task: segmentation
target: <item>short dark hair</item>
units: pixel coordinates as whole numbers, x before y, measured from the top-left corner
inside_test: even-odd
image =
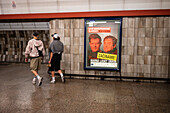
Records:
[[[104,42],[106,38],[107,39],[111,38],[113,42],[113,46],[117,43],[117,39],[113,36],[109,35],[110,36],[106,36],[104,39]]]
[[[36,36],[36,38],[39,34],[40,33],[36,32],[32,34],[34,35],[32,36]]]
[[[91,39],[97,39],[98,37],[99,41],[100,42],[101,42],[101,38],[98,34],[94,33],[93,35],[92,33],[89,37],[89,41],[90,43]]]

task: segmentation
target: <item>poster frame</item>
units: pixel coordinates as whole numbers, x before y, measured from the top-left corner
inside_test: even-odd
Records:
[[[120,17],[116,18],[112,17],[108,18],[102,17],[104,18],[85,18],[84,21],[84,70],[102,70],[117,71],[121,71],[121,52],[122,38],[122,18]],[[86,59],[87,61],[86,55],[87,57],[87,51],[86,53],[87,49],[87,45],[85,45],[89,42],[86,42],[88,37],[86,37],[87,28],[86,27],[87,21],[94,21],[96,20],[103,20],[101,21],[106,20],[118,20],[120,21],[120,25],[119,34],[120,32],[119,37],[120,35],[119,40],[119,47],[118,45],[119,51],[118,49],[119,55],[116,57],[119,57],[118,66],[117,68],[113,68],[113,69],[105,67],[91,67],[87,66],[87,62]]]

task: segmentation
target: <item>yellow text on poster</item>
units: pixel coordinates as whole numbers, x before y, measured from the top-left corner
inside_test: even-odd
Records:
[[[116,61],[117,59],[117,55],[112,54],[102,53],[98,52],[97,54],[97,58],[100,59],[111,60]]]

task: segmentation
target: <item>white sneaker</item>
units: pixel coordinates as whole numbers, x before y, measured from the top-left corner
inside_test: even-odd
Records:
[[[44,77],[40,77],[38,80],[38,85],[41,86],[43,78]]]
[[[53,83],[51,84],[55,83],[55,80],[51,80],[50,83]]]
[[[61,79],[64,84],[65,81],[64,76],[61,76]]]
[[[36,78],[33,78],[32,83],[33,84],[35,85],[36,83]]]

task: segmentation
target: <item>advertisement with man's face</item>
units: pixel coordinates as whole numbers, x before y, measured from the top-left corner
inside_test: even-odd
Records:
[[[93,69],[120,70],[120,56],[121,38],[121,25],[122,19],[120,18],[94,18],[92,19],[85,19],[85,61],[85,69]]]

